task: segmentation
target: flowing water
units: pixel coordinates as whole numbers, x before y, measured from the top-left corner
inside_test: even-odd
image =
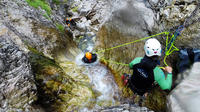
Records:
[[[110,71],[102,64],[97,61],[94,63],[90,64],[86,64],[81,61],[81,60],[84,55],[83,53],[76,57],[76,63],[81,66],[85,66],[85,71],[84,69],[83,74],[85,74],[89,77],[91,85],[92,85],[94,91],[97,91],[100,95],[96,98],[96,102],[97,102],[94,108],[95,109],[100,109],[101,106],[109,106],[116,105],[118,103],[119,97],[118,88]],[[89,111],[88,109],[84,108],[84,109],[80,111]]]
[[[80,40],[79,48],[83,51],[76,55],[76,56],[74,61],[69,63],[64,55],[62,57],[60,54],[59,60],[63,60],[62,61],[60,64],[62,68],[66,71],[66,73],[70,74],[72,78],[75,78],[75,80],[84,82],[89,83],[88,85],[90,86],[92,90],[96,97],[94,98],[95,97],[88,98],[88,100],[83,102],[85,103],[83,105],[82,103],[79,111],[82,112],[92,112],[106,106],[114,106],[118,104],[119,104],[119,92],[117,84],[116,84],[113,76],[109,69],[107,69],[107,67],[99,62],[99,60],[96,61],[96,62],[89,64],[82,62],[82,59],[85,51],[92,51],[94,46],[94,40],[95,39],[86,37]],[[78,78],[78,79],[75,77],[88,77],[88,79],[86,78],[87,79]],[[89,106],[88,108],[88,104],[90,105],[90,102],[95,102]]]
[[[96,102],[97,102],[94,108],[95,109],[100,109],[102,105],[103,106],[112,106],[117,104],[119,100],[119,97],[118,88],[114,80],[114,78],[111,73],[106,67],[106,66],[100,63],[98,59],[96,62],[89,64],[85,64],[87,63],[82,62],[82,58],[84,55],[84,53],[80,53],[76,58],[76,64],[80,66],[84,66],[85,67],[85,71],[84,69],[83,74],[85,74],[89,77],[91,85],[92,85],[94,91],[96,91],[101,94],[96,98]],[[85,46],[85,48],[79,48],[83,50],[83,52],[90,51],[92,51],[94,45],[92,40],[91,39],[93,38],[89,38],[87,37],[81,40],[85,42],[80,42],[79,46]],[[86,108],[85,108],[80,111],[90,111]],[[94,110],[89,110],[92,111]],[[84,44],[86,45],[83,45]]]

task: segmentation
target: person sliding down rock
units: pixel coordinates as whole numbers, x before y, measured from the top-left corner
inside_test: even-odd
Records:
[[[86,52],[83,58],[82,59],[83,62],[86,63],[92,63],[96,61],[97,59],[97,55],[95,54],[89,53],[91,52]]]
[[[129,75],[125,73],[123,74],[121,78],[122,78],[124,85],[125,85],[130,88],[133,92],[141,96],[145,95],[146,96],[149,91],[153,88],[154,82],[157,82],[161,89],[164,90],[169,90],[171,89],[172,81],[172,67],[168,66],[164,68],[164,72],[165,70],[167,73],[167,77],[165,77],[165,75],[163,71],[158,67],[156,66],[160,64],[160,63],[158,59],[161,54],[161,45],[159,41],[155,39],[150,39],[146,41],[144,47],[145,52],[145,56],[143,57],[136,57],[129,65],[130,68],[133,69],[133,75]]]

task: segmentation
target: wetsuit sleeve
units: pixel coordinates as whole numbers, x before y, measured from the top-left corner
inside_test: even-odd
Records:
[[[82,59],[83,62],[86,63],[90,63],[88,59],[84,56]]]
[[[97,55],[96,54],[92,54],[92,62],[95,62],[97,59]]]
[[[132,63],[129,63],[129,66],[132,70],[133,66],[133,65],[140,63],[140,61],[141,61],[143,57],[136,57],[135,59],[130,62]]]
[[[172,85],[172,74],[170,73],[168,73],[166,78],[165,79],[165,75],[163,71],[158,67],[157,66],[154,70],[154,77],[156,82],[158,83],[162,90],[166,90],[166,89],[170,90]]]

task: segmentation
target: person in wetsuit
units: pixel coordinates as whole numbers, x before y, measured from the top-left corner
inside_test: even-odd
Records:
[[[74,19],[70,18],[66,18],[66,20],[65,21],[69,28],[71,26],[76,26],[76,23]]]
[[[96,61],[97,59],[97,54],[89,53],[91,52],[86,52],[83,58],[82,59],[83,62],[86,63],[92,63]]]
[[[124,82],[124,85],[126,85],[135,93],[142,96],[151,90],[154,84],[154,82],[157,82],[161,89],[164,90],[170,90],[172,85],[172,68],[169,66],[165,67],[162,71],[159,67],[156,66],[160,63],[158,58],[161,56],[161,45],[159,41],[155,39],[150,39],[145,42],[144,51],[145,49],[145,56],[143,57],[138,57],[133,60],[129,65],[130,68],[133,69],[133,75],[124,74],[123,73],[122,78]],[[167,72],[167,76],[165,78],[165,72],[164,74],[163,70]]]

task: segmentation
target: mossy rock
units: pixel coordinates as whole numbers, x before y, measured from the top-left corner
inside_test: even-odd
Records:
[[[30,53],[29,52],[30,57],[29,59],[31,63],[35,78],[38,91],[38,103],[43,106],[46,110],[47,111],[57,111],[61,112],[72,111],[76,111],[85,106],[89,106],[93,104],[95,104],[95,102],[90,102],[87,104],[83,104],[86,102],[91,101],[88,99],[95,99],[96,97],[93,91],[88,83],[89,83],[89,79],[83,75],[80,75],[85,77],[75,77],[83,80],[74,80],[70,75],[74,73],[73,69],[67,69],[68,71],[65,70],[54,60],[44,56],[44,55],[33,48],[29,47]],[[66,65],[69,66],[65,68],[70,68],[70,65]],[[81,74],[81,70],[80,73]]]
[[[148,95],[145,101],[144,102],[144,106],[148,107],[148,108],[157,112],[165,112],[166,110],[166,100],[167,92],[166,92],[162,90],[158,87],[157,87],[153,89]]]
[[[50,16],[52,12],[51,13],[51,8],[45,0],[26,0],[27,3],[31,6],[35,8],[41,7],[44,11],[45,10],[48,15],[49,16]]]

